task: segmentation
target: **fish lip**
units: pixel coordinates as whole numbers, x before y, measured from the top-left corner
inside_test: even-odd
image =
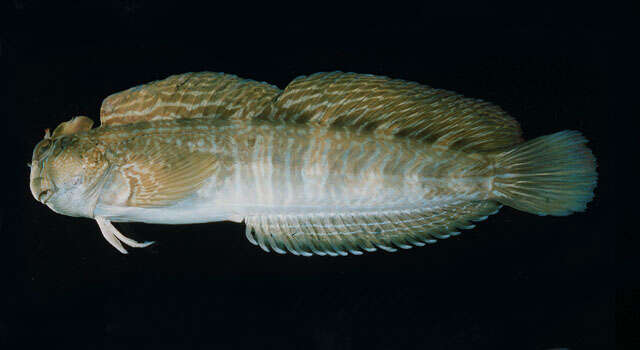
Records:
[[[49,189],[44,189],[43,191],[42,189],[38,195],[38,201],[44,204],[53,196],[53,191]]]

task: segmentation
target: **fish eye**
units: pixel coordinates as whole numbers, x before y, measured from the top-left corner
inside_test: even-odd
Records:
[[[40,144],[40,146],[38,147],[38,151],[37,153],[39,157],[41,155],[50,149],[52,144],[54,143],[50,140],[52,139],[44,139]]]
[[[51,140],[49,139],[44,139],[40,145],[39,150],[40,154],[41,153],[47,150],[51,145]]]

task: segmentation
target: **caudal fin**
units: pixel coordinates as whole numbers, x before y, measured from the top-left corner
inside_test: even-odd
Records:
[[[493,193],[499,202],[514,208],[539,215],[548,215],[563,216],[586,209],[586,204],[591,201],[594,195],[593,191],[597,182],[596,162],[591,150],[584,145],[588,142],[580,132],[567,130],[531,140],[516,146],[509,150],[498,154],[495,159],[496,175],[493,188]]]

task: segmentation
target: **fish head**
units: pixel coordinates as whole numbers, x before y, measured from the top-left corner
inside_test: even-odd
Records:
[[[81,132],[90,130],[93,123],[88,117],[76,117],[70,121],[59,125],[52,134],[46,129],[44,138],[35,146],[30,167],[30,190],[35,199],[51,208],[54,212],[66,215],[80,217],[93,217],[93,209],[99,193],[100,184],[107,166],[100,156],[100,150],[95,147],[91,147],[92,142],[87,142],[87,138],[82,136]]]

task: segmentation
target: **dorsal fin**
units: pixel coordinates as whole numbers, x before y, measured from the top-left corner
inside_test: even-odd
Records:
[[[329,126],[343,126],[372,131],[379,135],[409,137],[457,149],[472,149],[476,151],[491,151],[500,150],[521,142],[521,131],[518,123],[499,107],[483,101],[464,97],[453,92],[437,89],[411,82],[379,76],[337,72],[330,72],[298,77],[286,87],[275,103],[278,119]]]
[[[131,88],[108,96],[102,103],[100,120],[102,125],[126,124],[152,120],[186,118],[213,117],[225,117],[235,119],[253,118],[262,115],[270,115],[272,102],[281,90],[274,86],[266,83],[240,78],[234,75],[221,73],[202,72],[174,75],[167,78]]]
[[[481,100],[466,98],[456,93],[402,80],[379,76],[338,72],[321,73],[298,77],[282,91],[275,86],[223,73],[202,72],[177,75],[139,86],[111,95],[104,100],[101,109],[101,124],[106,125],[124,124],[163,119],[210,117],[235,119],[268,118],[327,126],[344,126],[387,136],[409,137],[455,149],[470,149],[476,151],[499,151],[522,142],[520,125],[499,107]]]

